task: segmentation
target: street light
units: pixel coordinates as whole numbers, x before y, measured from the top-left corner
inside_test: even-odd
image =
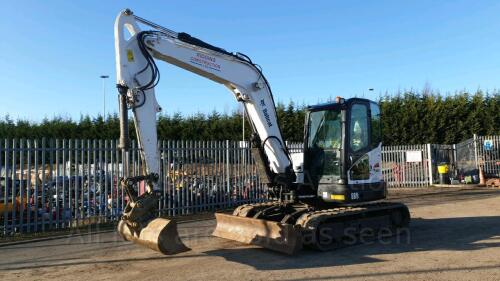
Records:
[[[243,150],[242,148],[243,156],[242,154],[243,162],[244,163],[246,163],[246,153],[247,149],[245,137],[245,120],[246,110],[245,105],[246,104],[242,103],[243,108],[242,109],[242,143],[241,141],[242,146]]]
[[[246,105],[242,104],[243,105],[242,112],[242,140],[245,141],[245,106]]]
[[[367,89],[369,92],[373,92],[374,90],[374,88],[369,88]],[[365,98],[365,90],[363,90],[363,96],[361,97]]]
[[[106,101],[105,84],[105,79],[106,79],[110,77],[107,75],[101,75],[100,77],[102,80],[103,96],[103,118],[105,121],[106,117]]]

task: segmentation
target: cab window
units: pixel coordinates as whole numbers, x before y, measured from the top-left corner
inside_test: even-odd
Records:
[[[308,142],[309,148],[319,147],[319,148],[328,150],[329,149],[340,149],[341,137],[341,128],[340,115],[339,111],[329,110],[325,110],[323,111],[318,111],[310,113],[309,132],[309,138]]]
[[[350,179],[353,180],[366,180],[370,178],[369,158],[367,154],[365,154],[362,158],[357,161],[351,168],[350,173]]]
[[[368,127],[368,111],[366,106],[362,104],[354,104],[351,109],[350,128],[350,147],[353,152],[361,151],[369,146]]]
[[[375,103],[370,103],[371,119],[371,138],[372,148],[376,147],[382,142],[381,123],[380,110],[379,106]]]

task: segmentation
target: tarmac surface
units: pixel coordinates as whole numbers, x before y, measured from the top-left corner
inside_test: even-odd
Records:
[[[421,280],[500,280],[500,190],[481,188],[421,188],[390,190],[390,200],[403,202],[409,205],[412,217],[410,228],[405,235],[375,240],[330,252],[319,252],[304,250],[297,255],[291,256],[210,236],[215,224],[213,219],[180,223],[179,232],[184,242],[194,250],[177,255],[166,256],[121,240],[115,232],[111,231],[95,234],[86,234],[52,240],[0,246],[0,280],[298,280],[400,280],[404,279]]]

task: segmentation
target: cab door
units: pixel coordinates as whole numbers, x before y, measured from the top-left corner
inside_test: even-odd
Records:
[[[376,103],[363,100],[354,100],[349,106],[347,146],[348,155],[347,163],[349,163],[347,172],[348,184],[352,185],[363,184],[371,184],[378,183],[382,180],[381,163],[381,144],[380,121],[380,110]]]

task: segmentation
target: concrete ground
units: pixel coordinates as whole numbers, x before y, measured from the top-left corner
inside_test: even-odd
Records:
[[[213,220],[181,223],[178,228],[184,242],[194,250],[173,256],[166,256],[121,240],[114,232],[77,236],[46,241],[4,246],[0,247],[0,280],[347,280],[399,280],[403,279],[422,280],[500,280],[500,190],[476,188],[472,189],[456,188],[430,188],[415,190],[391,190],[390,200],[404,202],[409,205],[413,219],[408,235],[373,241],[326,253],[304,250],[296,256],[289,256],[223,239],[209,236],[215,225]]]

